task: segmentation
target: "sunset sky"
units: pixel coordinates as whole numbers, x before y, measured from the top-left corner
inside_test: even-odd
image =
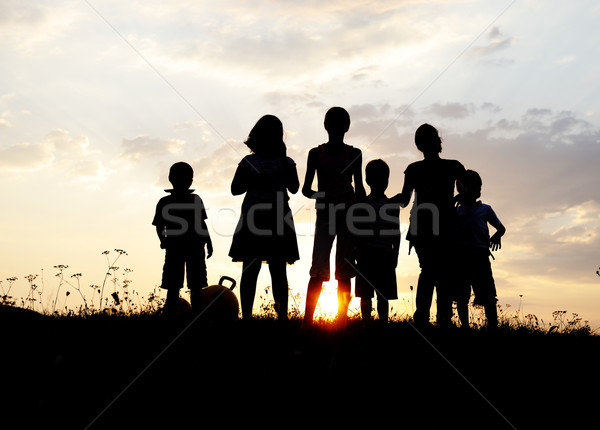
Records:
[[[295,159],[302,182],[309,149],[327,140],[322,121],[329,106],[344,106],[353,120],[345,142],[363,149],[363,162],[382,157],[392,167],[388,195],[401,191],[404,167],[422,157],[413,144],[414,130],[425,121],[437,127],[444,139],[442,157],[456,159],[483,176],[483,200],[492,206],[508,230],[493,265],[500,304],[550,321],[554,310],[573,311],[596,328],[600,327],[600,278],[595,273],[600,265],[600,63],[598,59],[600,6],[596,1],[329,1],[110,1],[100,0],[0,1],[0,180],[3,203],[1,214],[0,279],[17,276],[11,295],[27,295],[26,274],[36,274],[46,297],[53,297],[58,283],[53,265],[68,265],[65,274],[81,273],[81,286],[101,283],[106,269],[105,250],[123,249],[129,254],[118,261],[119,273],[130,267],[131,288],[145,296],[159,285],[164,255],[151,223],[156,203],[165,193],[169,165],[186,160],[196,169],[193,187],[206,203],[216,253],[208,262],[209,283],[216,283],[222,274],[239,279],[242,265],[231,262],[227,255],[243,197],[230,195],[229,186],[238,161],[249,152],[243,142],[257,118],[270,112],[283,121],[289,156]],[[290,199],[298,231],[301,260],[287,270],[293,291],[305,294],[311,257],[314,204],[299,193]],[[404,240],[397,271],[400,299],[392,304],[398,311],[411,313],[410,285],[416,285],[418,270],[416,254],[408,254]],[[265,266],[259,285],[270,285]],[[408,210],[401,215],[405,230]]]

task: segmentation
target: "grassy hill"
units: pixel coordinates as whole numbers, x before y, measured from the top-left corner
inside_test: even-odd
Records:
[[[187,317],[172,323],[157,315],[104,315],[51,317],[3,307],[0,313],[2,328],[3,420],[15,415],[26,424],[51,424],[51,428],[184,428],[185,423],[209,428],[254,425],[265,428],[350,426],[424,428],[577,428],[596,415],[600,383],[600,337],[583,333],[550,333],[504,327],[493,333],[482,330],[465,331],[432,327],[419,331],[408,321],[395,321],[386,326],[366,325],[353,318],[345,330],[335,330],[333,324],[321,323],[311,330],[302,329],[299,318],[282,325],[270,318],[224,324],[194,321]]]

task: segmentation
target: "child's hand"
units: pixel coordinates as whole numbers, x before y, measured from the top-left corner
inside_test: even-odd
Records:
[[[207,259],[211,257],[213,253],[213,246],[211,241],[209,240],[206,245],[207,249]]]
[[[500,235],[497,233],[495,233],[490,239],[490,249],[493,251],[497,251],[497,250],[501,249],[501,235]]]

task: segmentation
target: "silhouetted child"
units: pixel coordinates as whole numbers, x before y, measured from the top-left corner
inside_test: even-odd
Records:
[[[414,139],[416,147],[423,155],[423,160],[409,164],[404,173],[403,191],[390,199],[402,207],[407,206],[414,194],[413,204],[410,212],[409,229],[406,237],[410,244],[409,251],[413,246],[417,254],[421,271],[418,280],[416,295],[416,309],[413,316],[414,325],[425,326],[429,324],[434,288],[437,294],[437,325],[442,326],[449,325],[452,317],[452,288],[453,254],[457,231],[457,224],[454,195],[456,180],[466,171],[460,161],[441,158],[442,142],[437,129],[426,122],[417,128]]]
[[[167,290],[167,297],[165,307],[167,315],[172,316],[176,313],[179,300],[179,291],[183,286],[184,272],[187,276],[187,286],[190,290],[192,310],[198,311],[201,301],[202,288],[207,287],[207,273],[205,261],[205,245],[207,250],[206,259],[211,257],[213,250],[210,235],[205,221],[207,217],[203,202],[200,197],[189,188],[193,181],[193,168],[185,162],[179,162],[172,165],[169,172],[169,180],[174,189],[165,190],[169,195],[160,199],[157,205],[153,223],[160,241],[161,248],[165,250],[165,259],[163,270],[161,287]]]
[[[251,320],[258,278],[263,262],[268,264],[278,320],[283,321],[288,319],[288,293],[287,264],[292,264],[300,258],[292,213],[290,208],[288,191],[294,194],[299,190],[299,182],[295,161],[286,155],[287,151],[284,139],[283,123],[275,115],[263,115],[251,130],[245,144],[253,153],[244,157],[239,164],[231,184],[231,191],[233,195],[245,194],[238,223],[233,237],[229,255],[233,261],[243,262],[240,289],[242,319]]]
[[[501,248],[501,238],[506,230],[496,215],[492,207],[478,200],[481,194],[482,182],[479,173],[468,169],[457,183],[458,197],[459,244],[460,248],[459,257],[460,281],[456,297],[459,316],[461,326],[467,328],[469,324],[468,317],[468,304],[472,288],[475,296],[474,305],[483,305],[489,327],[497,327],[496,290],[489,257],[490,249],[494,251]],[[490,238],[488,224],[494,227],[496,231]]]
[[[364,199],[365,193],[362,178],[362,151],[344,143],[344,136],[350,126],[350,117],[347,111],[340,107],[332,107],[327,112],[324,119],[324,126],[328,134],[328,142],[311,149],[308,154],[306,175],[302,191],[303,195],[316,201],[316,219],[310,279],[308,285],[304,320],[307,325],[312,324],[315,310],[324,282],[330,280],[330,256],[333,243],[337,237],[335,264],[335,277],[338,282],[338,319],[341,324],[345,324],[350,300],[351,280],[355,275],[353,264],[355,258],[353,239],[347,224],[347,211],[357,198]],[[319,190],[314,191],[311,186],[316,174]]]
[[[365,179],[371,190],[364,203],[358,203],[353,211],[357,221],[354,225],[360,228],[355,231],[356,245],[357,276],[355,283],[355,290],[356,296],[361,298],[361,311],[363,320],[367,321],[371,319],[372,305],[372,298],[377,295],[377,311],[380,322],[387,322],[389,315],[389,300],[397,299],[397,284],[395,270],[397,265],[400,240],[399,215],[399,205],[391,203],[385,192],[388,186],[390,170],[388,165],[383,160],[377,159],[369,162],[365,170]]]

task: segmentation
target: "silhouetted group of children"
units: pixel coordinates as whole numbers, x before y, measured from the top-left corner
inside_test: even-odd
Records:
[[[437,325],[450,325],[455,301],[461,326],[469,327],[468,303],[473,289],[475,305],[483,305],[489,327],[497,326],[496,291],[490,261],[490,250],[499,250],[505,229],[490,206],[480,202],[482,180],[476,172],[465,169],[459,161],[440,158],[441,140],[436,129],[428,124],[420,125],[415,134],[415,143],[424,158],[409,165],[404,172],[404,184],[401,192],[391,197],[386,196],[390,172],[389,166],[381,159],[372,160],[365,166],[365,180],[370,189],[368,196],[363,185],[361,150],[343,142],[350,125],[350,116],[344,108],[334,107],[327,111],[324,122],[329,141],[309,150],[302,195],[315,201],[316,217],[310,276],[306,297],[304,325],[312,325],[323,283],[330,279],[330,255],[335,241],[335,278],[338,283],[338,322],[345,326],[351,295],[351,279],[355,277],[355,296],[360,298],[362,319],[371,320],[372,300],[376,296],[378,319],[387,323],[389,316],[389,300],[398,299],[396,275],[400,242],[400,209],[413,201],[406,238],[417,253],[420,267],[413,323],[418,326],[429,324],[433,292],[437,294]],[[300,258],[288,192],[295,194],[300,187],[295,161],[287,156],[281,120],[272,115],[265,115],[258,120],[245,142],[251,152],[238,165],[230,187],[233,195],[244,195],[239,221],[234,232],[229,254],[233,261],[242,262],[240,293],[242,319],[251,319],[258,275],[263,262],[268,264],[278,320],[286,320],[288,316],[288,286],[286,264],[292,264]],[[154,222],[161,245],[166,251],[161,287],[167,290],[166,311],[174,315],[186,272],[192,308],[198,312],[203,288],[207,286],[206,259],[212,255],[212,244],[206,223],[206,211],[200,197],[190,190],[194,173],[188,163],[178,162],[171,167],[168,178],[173,187],[157,204]],[[490,239],[488,224],[497,229]],[[316,178],[317,190],[312,188]]]

